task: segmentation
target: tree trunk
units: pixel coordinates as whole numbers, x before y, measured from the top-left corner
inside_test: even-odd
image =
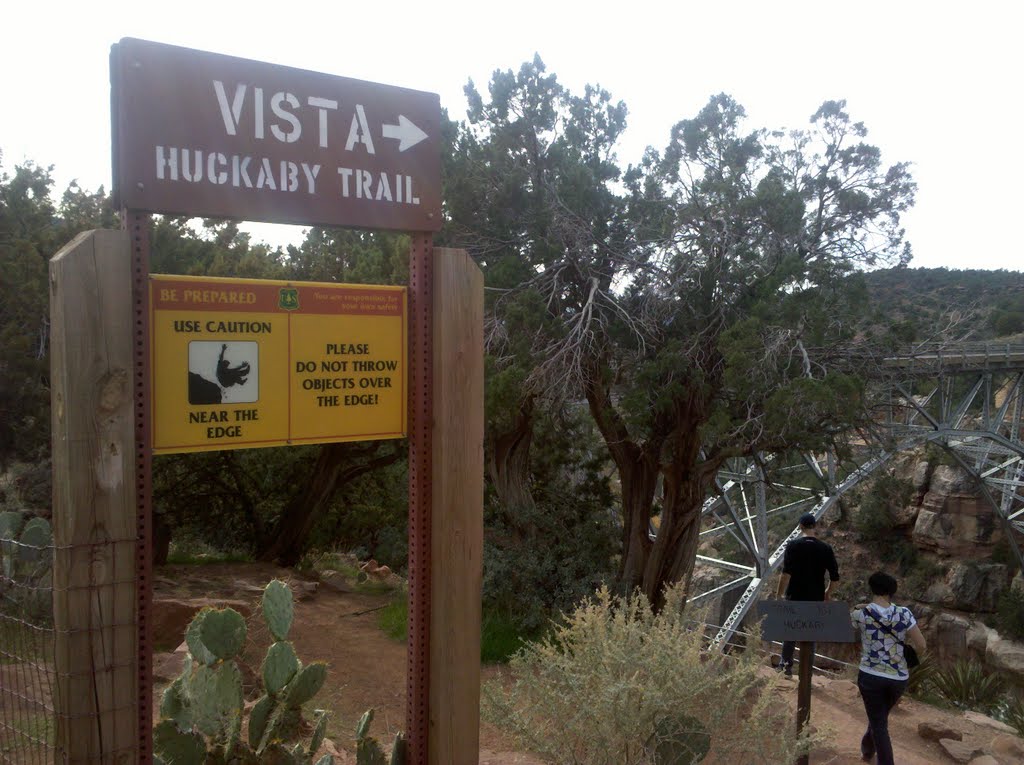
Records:
[[[264,538],[256,555],[257,561],[276,562],[283,566],[295,566],[305,551],[309,534],[327,509],[338,490],[347,483],[364,474],[395,462],[401,453],[396,449],[378,456],[379,443],[374,443],[369,451],[364,443],[336,443],[323,446],[312,473],[303,490],[287,504],[270,534]]]
[[[510,510],[517,508],[533,508],[534,502],[529,482],[530,454],[533,432],[534,398],[531,396],[523,401],[513,421],[511,430],[492,436],[492,440],[488,470],[492,484],[499,500],[504,507]]]
[[[594,374],[585,382],[585,390],[591,413],[615,463],[620,481],[622,517],[622,555],[619,573],[620,588],[627,593],[642,585],[648,558],[652,545],[649,533],[652,506],[660,469],[659,458],[664,437],[657,427],[641,446],[631,439],[626,424],[612,403],[608,389],[601,383],[599,374]]]
[[[699,541],[703,503],[717,466],[701,460],[701,443],[697,435],[700,427],[684,419],[676,427],[672,440],[672,459],[663,472],[665,491],[660,527],[644,572],[643,591],[656,610],[664,606],[664,590],[667,585],[682,582],[685,589],[689,590]]]
[[[647,453],[639,450],[634,460],[617,463],[620,480],[623,521],[623,551],[619,575],[620,585],[628,593],[643,585],[652,545],[649,532],[652,508],[659,470],[658,461]]]
[[[642,590],[655,609],[659,610],[664,604],[664,590],[667,585],[682,581],[688,591],[698,545],[705,487],[699,481],[691,478],[683,482],[670,475],[665,475],[666,493],[658,535],[654,543],[644,571]]]

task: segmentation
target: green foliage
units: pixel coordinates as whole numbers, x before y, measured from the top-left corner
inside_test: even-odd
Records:
[[[1014,640],[1024,640],[1024,591],[1019,588],[1011,587],[1000,596],[997,608],[997,623],[999,631],[1005,636]]]
[[[763,672],[756,650],[728,656],[705,653],[702,629],[681,614],[682,593],[678,588],[667,593],[665,607],[656,615],[642,596],[616,597],[604,589],[569,613],[550,636],[529,645],[511,660],[514,683],[496,680],[484,685],[484,713],[489,720],[512,734],[522,746],[551,762],[597,765],[647,765],[662,742],[666,763],[685,746],[696,757],[713,748],[719,760],[752,763],[788,763],[813,743],[806,737],[799,741],[792,735],[791,711],[778,704],[775,689],[779,680]]]
[[[195,616],[185,635],[190,653],[182,674],[165,690],[160,707],[161,720],[154,730],[154,751],[166,763],[220,763],[239,765],[282,762],[310,765],[326,733],[326,712],[317,709],[312,738],[308,745],[299,740],[303,729],[303,708],[322,686],[326,676],[326,665],[319,661],[303,667],[289,644],[279,639],[269,647],[262,667],[267,691],[250,710],[248,743],[243,743],[240,737],[244,707],[241,672],[234,658],[243,648],[246,636],[245,620],[233,609],[204,609]],[[263,603],[268,625],[276,638],[286,637],[291,621],[293,599],[287,585],[275,579],[264,590]],[[329,765],[333,760],[328,756],[317,762]]]
[[[863,275],[869,296],[864,305],[876,306],[874,310],[865,312],[861,321],[865,336],[873,342],[902,348],[910,343],[949,340],[989,341],[1024,331],[1024,274],[1015,271],[935,268],[895,268],[874,270]]]
[[[533,634],[524,634],[523,629],[517,621],[497,612],[488,611],[483,614],[481,626],[481,661],[485,663],[505,663],[518,651],[524,646],[527,640]]]
[[[919,598],[924,595],[928,588],[937,581],[941,581],[948,573],[945,564],[928,557],[917,549],[910,541],[903,542],[906,554],[896,559],[896,563],[905,577],[901,586],[901,592],[910,597]]]
[[[861,497],[854,518],[855,527],[867,541],[887,543],[897,535],[893,513],[908,504],[913,493],[913,486],[910,481],[898,478],[891,472],[886,472],[873,479],[868,490]]]
[[[520,634],[537,633],[557,612],[564,610],[613,576],[613,557],[617,549],[613,498],[607,474],[607,456],[592,428],[580,412],[567,409],[561,412],[538,411],[533,429],[528,475],[522,477],[529,486],[529,501],[517,502],[502,498],[493,483],[485,495],[485,523],[483,596],[485,611],[515,623]]]
[[[960,660],[950,667],[938,670],[931,680],[931,686],[940,697],[960,709],[979,711],[987,714],[992,712],[1000,701],[1003,690],[1002,678],[998,674],[986,673],[979,663],[968,660]]]

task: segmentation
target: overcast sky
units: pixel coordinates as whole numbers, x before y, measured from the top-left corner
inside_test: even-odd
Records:
[[[537,52],[563,83],[575,90],[587,83],[600,84],[629,106],[629,126],[618,154],[623,163],[637,162],[648,144],[663,149],[673,123],[694,115],[713,93],[728,92],[747,108],[751,127],[802,127],[823,99],[846,98],[852,118],[864,121],[885,162],[910,161],[919,187],[917,206],[904,220],[918,266],[1024,269],[1024,252],[1017,234],[1024,161],[1019,142],[1024,51],[1021,10],[1012,2],[873,2],[851,3],[719,0],[713,4],[640,0],[619,3],[519,0],[507,3],[422,1],[282,2],[63,2],[16,0],[0,12],[0,147],[6,172],[27,159],[54,167],[57,194],[75,177],[84,188],[110,187],[109,47],[120,38],[130,36],[439,93],[442,105],[456,118],[464,117],[463,85],[471,77],[483,91],[494,69],[516,69]],[[298,240],[302,230],[260,225],[255,237],[275,244]]]

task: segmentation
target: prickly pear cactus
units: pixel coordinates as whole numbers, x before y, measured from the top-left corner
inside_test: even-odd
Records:
[[[52,615],[52,531],[49,522],[45,518],[35,517],[25,520],[22,513],[15,511],[0,512],[0,591],[5,601],[15,603],[35,620],[48,622]]]
[[[241,737],[244,702],[240,671],[234,659],[243,649],[247,633],[244,619],[235,610],[203,608],[194,618],[185,633],[190,655],[182,675],[165,690],[161,705],[161,720],[154,732],[154,747],[157,757],[167,765],[311,765],[326,735],[327,713],[318,709],[310,742],[300,740],[304,728],[303,707],[318,693],[326,678],[326,664],[317,661],[303,667],[290,643],[285,642],[293,617],[292,594],[286,583],[276,580],[266,587],[262,600],[264,617],[276,641],[270,646],[263,663],[263,677],[266,694],[257,701],[249,714],[248,741]],[[333,757],[324,754],[315,765],[333,765]]]

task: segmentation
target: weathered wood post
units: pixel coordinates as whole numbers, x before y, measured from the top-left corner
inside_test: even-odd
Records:
[[[56,678],[54,700],[57,729],[57,762],[134,764],[138,758],[136,529],[133,402],[132,295],[129,234],[125,231],[101,230],[82,233],[53,257],[50,263],[54,571],[53,578]]]
[[[432,765],[466,765],[479,761],[480,648],[483,533],[483,378],[483,274],[464,250],[433,249],[434,282],[433,295],[433,461],[432,465],[430,667],[428,762]]]

